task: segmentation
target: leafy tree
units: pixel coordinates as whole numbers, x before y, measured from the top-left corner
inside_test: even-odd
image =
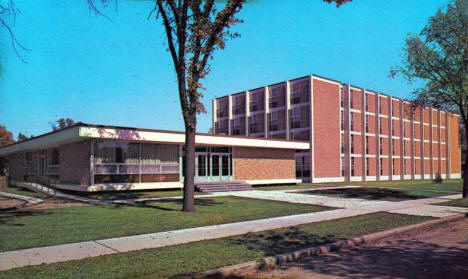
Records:
[[[0,147],[5,146],[11,144],[15,142],[13,136],[13,134],[9,131],[7,130],[5,126],[0,125]]]
[[[17,137],[17,141],[19,142],[20,141],[24,141],[29,139],[31,137],[28,137],[20,132],[19,133]]]
[[[404,59],[401,65],[391,69],[391,76],[399,74],[406,78],[410,83],[423,81],[424,85],[413,92],[413,98],[415,106],[429,106],[454,112],[459,113],[464,125],[462,125],[466,139],[468,135],[468,1],[464,0],[451,1],[444,9],[439,9],[435,16],[431,17],[419,35],[410,34],[406,39],[406,44],[404,48]],[[468,197],[468,155],[465,149],[463,155],[465,159],[463,181],[463,197]]]
[[[230,30],[232,26],[243,21],[236,17],[237,13],[241,10],[246,0],[227,0],[223,1],[207,0],[155,0],[155,6],[150,12],[148,18],[154,17],[160,19],[165,29],[168,49],[171,55],[177,77],[178,92],[185,126],[185,153],[183,158],[184,162],[184,186],[183,211],[194,212],[195,141],[197,114],[204,113],[205,109],[200,99],[203,95],[202,90],[204,89],[201,82],[207,76],[210,71],[209,61],[216,50],[224,49],[228,40],[239,37],[239,34]],[[99,15],[103,15],[96,7],[93,0],[88,0],[90,10]],[[338,6],[352,0],[322,0],[329,3],[334,3]],[[100,0],[105,4],[109,2],[108,0]]]
[[[56,121],[51,123],[50,123],[53,130],[54,131],[66,128],[67,127],[69,127],[75,124],[75,121],[69,118],[61,118]]]

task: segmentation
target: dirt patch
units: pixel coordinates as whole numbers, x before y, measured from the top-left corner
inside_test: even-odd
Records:
[[[26,202],[22,200],[12,198],[1,196],[0,197],[0,210],[2,210],[24,205]]]
[[[277,269],[268,271],[248,270],[238,274],[234,278],[267,278],[271,279],[288,278],[419,278],[466,278],[468,267],[466,263],[468,256],[468,219],[461,221],[444,224],[396,235],[371,243],[354,248],[345,249],[338,252],[304,258],[299,261],[280,265]]]
[[[27,207],[27,210],[36,209],[49,209],[58,208],[69,207],[82,206],[86,206],[90,204],[85,203],[68,200],[50,197],[45,199],[43,199],[45,200],[41,203]]]

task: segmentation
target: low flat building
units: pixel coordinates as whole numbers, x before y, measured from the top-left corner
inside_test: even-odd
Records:
[[[48,185],[61,189],[90,192],[99,191],[183,188],[182,161],[185,138],[184,132],[97,125],[78,123],[72,126],[0,148],[0,158],[5,160],[12,184],[33,183]],[[265,139],[237,136],[217,135],[197,133],[196,144],[195,183],[234,181],[243,181],[251,185],[262,184],[279,184],[300,183],[295,174],[295,150],[310,150],[309,142],[274,139]]]

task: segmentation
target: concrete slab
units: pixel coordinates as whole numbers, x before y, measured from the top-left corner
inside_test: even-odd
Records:
[[[36,248],[12,251],[0,253],[0,259],[2,263],[0,270],[5,270],[18,267],[33,265],[45,264],[72,260],[76,260],[108,254],[116,253],[117,251],[92,241],[86,241],[88,242],[83,242]],[[10,260],[10,263],[2,261],[7,258]]]

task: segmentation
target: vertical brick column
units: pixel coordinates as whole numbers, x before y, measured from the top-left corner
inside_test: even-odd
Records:
[[[415,178],[415,138],[414,115],[415,111],[410,108],[410,111],[407,113],[410,113],[410,139],[411,137],[410,144],[411,148],[410,152],[411,160],[410,158],[411,166],[411,179],[414,180]]]
[[[430,126],[429,135],[429,147],[430,153],[429,151],[430,161],[430,179],[434,179],[434,173],[433,154],[433,109],[431,108],[429,108],[430,113],[429,116],[429,128]]]
[[[388,133],[388,147],[389,173],[389,180],[393,180],[393,155],[392,150],[393,140],[393,136],[392,132],[393,128],[393,120],[392,122],[393,112],[392,107],[393,101],[391,96],[388,96],[388,123],[388,128],[389,126]]]
[[[404,141],[404,113],[403,100],[400,99],[398,102],[400,114],[400,128],[399,126],[400,132],[400,179],[404,181],[404,176],[406,168],[404,164],[405,160],[404,159],[404,146],[405,148]]]
[[[315,149],[314,140],[314,85],[313,76],[309,76],[309,91],[310,89],[309,96],[309,140],[310,144],[309,157],[310,179],[310,182],[313,183],[314,181],[314,166],[315,168],[314,159],[314,147]]]
[[[350,161],[351,163],[350,132],[350,88],[349,84],[344,84],[343,87],[343,96],[344,94],[343,103],[344,133],[343,137],[344,151],[344,160],[343,164],[345,181],[350,181],[351,175],[351,168]]]
[[[268,138],[269,123],[268,123],[269,105],[269,87],[265,87],[264,90],[264,137],[267,138]]]
[[[232,108],[232,97],[230,94],[228,97],[228,134],[231,135],[232,135],[232,127],[231,120],[233,119]]]
[[[424,131],[425,127],[424,126],[424,120],[425,122],[424,115],[424,109],[425,108],[421,107],[420,112],[420,121],[421,139],[420,143],[421,145],[421,179],[424,179],[425,173],[425,161],[424,157],[425,157],[424,138],[425,138]]]
[[[217,114],[217,99],[213,99],[212,102],[212,126],[213,132],[215,135],[216,131]]]
[[[442,157],[441,153],[442,149],[441,140],[441,111],[439,110],[437,111],[438,123],[437,127],[438,133],[438,172],[442,177]]]
[[[379,93],[376,92],[375,95],[375,135],[376,145],[375,143],[376,148],[375,152],[376,156],[375,158],[376,162],[376,180],[380,182],[380,173],[381,169],[380,160],[380,109],[379,111],[380,104],[380,100]]]
[[[366,124],[367,126],[366,119],[366,106],[365,108],[366,100],[366,96],[365,89],[361,87],[361,141],[361,154],[362,158],[361,162],[362,168],[362,181],[366,181],[366,177],[367,173],[366,171],[367,167],[366,146]]]
[[[245,135],[248,136],[249,136],[249,126],[250,108],[250,91],[246,91],[245,94]]]
[[[449,130],[450,126],[449,119],[449,113],[447,112],[445,112],[445,133],[446,131],[445,139],[446,159],[446,179],[450,179],[451,175],[450,168],[450,143],[449,145],[450,139],[450,134]]]

